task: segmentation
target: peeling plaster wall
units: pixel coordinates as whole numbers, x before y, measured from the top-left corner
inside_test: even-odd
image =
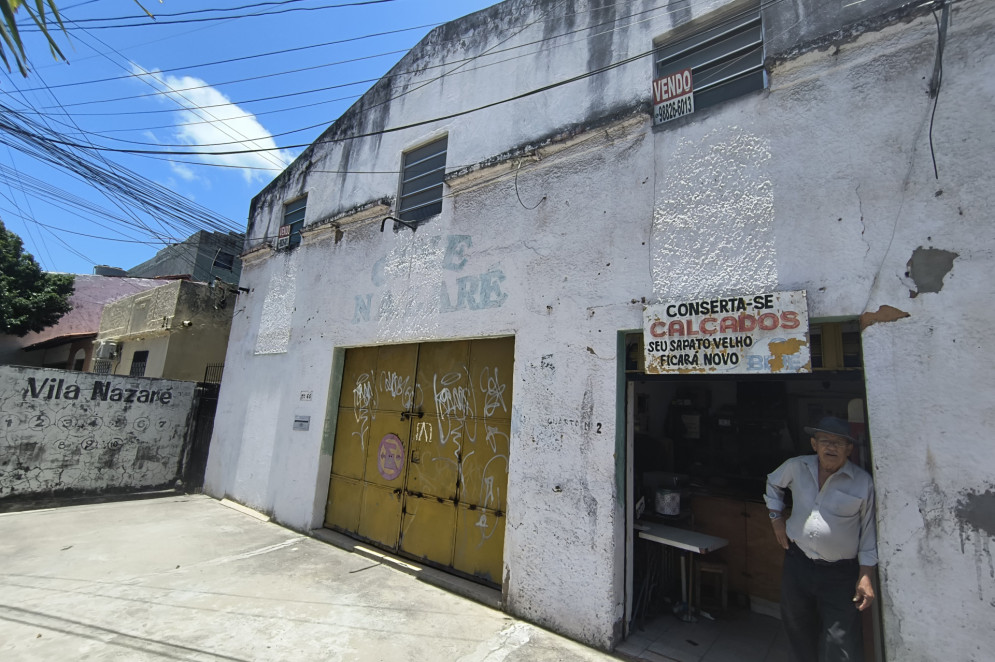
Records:
[[[398,62],[396,66],[251,203],[248,248],[273,241],[282,222],[283,204],[308,191],[305,225],[311,225],[374,200],[396,197],[401,153],[445,134],[474,135],[474,139],[450,141],[447,167],[476,164],[518,146],[547,139],[604,114],[625,113],[645,103],[652,76],[648,57],[642,65],[613,69],[612,75],[589,78],[477,112],[440,121],[427,121],[456,111],[489,105],[647,51],[656,37],[668,32],[678,24],[715,11],[730,3],[725,0],[703,0],[689,3],[686,11],[674,12],[650,0],[631,3],[624,11],[613,9],[614,3],[594,0],[508,0],[435,29]],[[410,130],[379,134],[366,140],[341,140],[346,136],[423,122]],[[356,170],[360,164],[367,173],[360,177],[339,177],[314,171]]]
[[[379,231],[380,218],[356,210],[395,195],[394,177],[334,178],[304,168],[330,168],[347,157],[344,146],[315,148],[255,199],[251,223],[274,232],[284,198],[308,192],[307,228],[302,246],[290,252],[256,251],[245,258],[238,312],[234,319],[207,478],[207,491],[237,499],[300,529],[322,525],[331,442],[343,347],[513,334],[516,339],[503,597],[510,612],[603,648],[616,643],[624,609],[624,502],[617,489],[616,431],[625,424],[617,410],[617,332],[642,326],[642,301],[776,290],[806,289],[812,319],[862,318],[866,384],[878,495],[883,614],[888,660],[983,659],[994,643],[989,623],[995,588],[990,549],[995,448],[987,442],[994,420],[995,365],[984,349],[991,326],[995,191],[989,162],[995,143],[992,121],[995,19],[991,3],[968,0],[955,4],[944,62],[944,79],[933,131],[939,178],[934,179],[927,132],[933,103],[926,94],[936,46],[936,25],[927,13],[773,64],[770,88],[656,128],[634,105],[649,99],[650,64],[616,70],[605,79],[433,126],[383,136],[348,148],[349,166],[361,171],[396,169],[402,149],[449,129],[451,175],[441,214],[416,230]],[[609,49],[603,38],[547,53],[505,78],[488,69],[390,104],[376,120],[399,125],[493,98],[547,80],[565,77]],[[513,9],[529,24],[546,4],[512,0],[475,17],[493,21],[492,29],[466,22],[466,45],[417,49],[402,65],[460,57],[508,31]],[[614,58],[638,52],[670,28],[669,19],[635,25],[609,45]],[[311,415],[310,431],[292,431],[294,415]],[[593,20],[585,13],[556,19],[566,24]],[[913,260],[935,250],[953,261]],[[514,40],[535,37],[529,28]]]
[[[0,498],[171,486],[180,475],[196,384],[156,379],[95,375],[71,371],[0,366]]]
[[[322,420],[334,414],[335,400],[330,388],[334,347],[515,334],[516,347],[505,559],[507,609],[585,641],[608,647],[622,614],[622,562],[617,548],[625,522],[616,490],[615,419],[617,330],[640,325],[641,304],[619,299],[619,283],[630,283],[634,292],[647,292],[650,284],[644,249],[633,255],[630,247],[649,242],[646,214],[652,204],[652,185],[645,168],[653,161],[645,116],[605,132],[597,132],[536,166],[522,166],[516,195],[514,173],[455,181],[441,218],[415,232],[380,232],[378,222],[348,228],[338,243],[331,233],[305,242],[298,250],[261,261],[246,260],[243,267],[246,313],[235,315],[217,419],[231,423],[216,425],[206,483],[208,493],[229,495],[300,529],[322,525],[330,446],[323,450]],[[284,260],[294,260],[297,286],[289,322],[290,338],[286,353],[259,355],[253,349],[272,323],[265,301],[254,300],[284,274]],[[295,415],[311,415],[309,432],[291,430]],[[546,200],[531,212],[518,202],[518,195],[531,204],[546,195]],[[310,403],[299,400],[301,390],[313,391]]]
[[[987,660],[994,643],[990,626],[995,594],[993,474],[995,447],[988,442],[995,420],[995,363],[986,349],[993,321],[995,232],[990,218],[995,201],[990,160],[995,145],[993,15],[990,2],[955,6],[944,59],[944,78],[933,130],[939,180],[934,177],[928,132],[933,103],[926,93],[936,48],[936,25],[928,16],[864,35],[835,49],[814,51],[779,65],[773,72],[770,91],[656,131],[657,189],[653,234],[654,297],[667,299],[779,289],[807,289],[811,317],[829,319],[867,314],[862,338],[877,495],[886,656],[893,660]]]

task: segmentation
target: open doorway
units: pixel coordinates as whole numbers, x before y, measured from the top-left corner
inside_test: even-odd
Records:
[[[851,421],[851,434],[865,442],[855,447],[850,460],[871,471],[871,446],[867,437],[865,395],[859,332],[856,322],[810,325],[812,372],[803,375],[647,375],[641,364],[642,333],[626,335],[626,361],[629,468],[627,472],[632,525],[637,530],[652,522],[720,540],[721,547],[703,554],[682,554],[632,535],[628,553],[631,566],[629,636],[617,651],[638,659],[713,662],[753,660],[771,662],[787,659],[787,645],[779,619],[780,581],[784,553],[774,540],[763,498],[766,475],[790,457],[813,452],[803,428],[829,414]],[[865,617],[865,660],[882,660],[878,604]]]

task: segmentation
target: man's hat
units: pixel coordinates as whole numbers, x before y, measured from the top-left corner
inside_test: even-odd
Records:
[[[813,437],[816,432],[823,432],[843,437],[855,444],[859,443],[850,433],[850,426],[848,422],[842,418],[831,416],[826,416],[821,419],[818,424],[812,427],[804,427],[804,431]]]

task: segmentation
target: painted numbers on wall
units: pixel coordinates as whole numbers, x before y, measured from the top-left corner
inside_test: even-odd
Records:
[[[189,425],[189,413],[195,397],[193,383],[155,379],[102,376],[84,373],[0,365],[0,496],[49,492],[56,490],[95,490],[113,487],[145,487],[162,485],[175,480]]]

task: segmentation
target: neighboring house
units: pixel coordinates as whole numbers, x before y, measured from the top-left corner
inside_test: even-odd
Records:
[[[683,524],[722,537],[729,589],[757,611],[776,610],[780,561],[760,500],[765,474],[809,444],[802,429],[826,412],[849,417],[877,486],[880,571],[877,642],[889,660],[971,660],[995,646],[990,617],[995,578],[992,572],[995,361],[988,350],[995,248],[990,215],[995,203],[993,96],[995,13],[987,0],[910,3],[894,0],[559,2],[555,0],[509,0],[433,30],[251,202],[240,289],[205,484],[208,493],[238,500],[297,530],[329,528],[495,587],[506,611],[593,645],[612,649],[630,633],[652,570],[635,528],[637,503],[666,512],[675,474],[690,475],[697,490]],[[140,315],[148,334],[163,317],[176,330],[178,314]]]
[[[241,261],[239,256],[243,250],[244,234],[198,231],[182,242],[168,246],[160,251],[151,259],[127,270],[127,276],[135,277],[187,276],[190,280],[209,283],[219,279],[226,283],[237,286],[241,270]]]
[[[71,298],[72,310],[65,315],[54,325],[36,333],[30,333],[22,337],[10,336],[0,336],[0,363],[8,365],[55,368],[90,372],[93,340],[97,335],[104,306],[110,302],[140,292],[163,285],[163,281],[143,278],[124,278],[77,274],[75,278],[75,289]]]
[[[96,358],[91,372],[190,381],[217,381],[208,374],[208,368],[218,369],[224,360],[236,294],[229,288],[177,279],[152,290],[120,299],[106,306],[100,321],[99,333],[94,344]]]

